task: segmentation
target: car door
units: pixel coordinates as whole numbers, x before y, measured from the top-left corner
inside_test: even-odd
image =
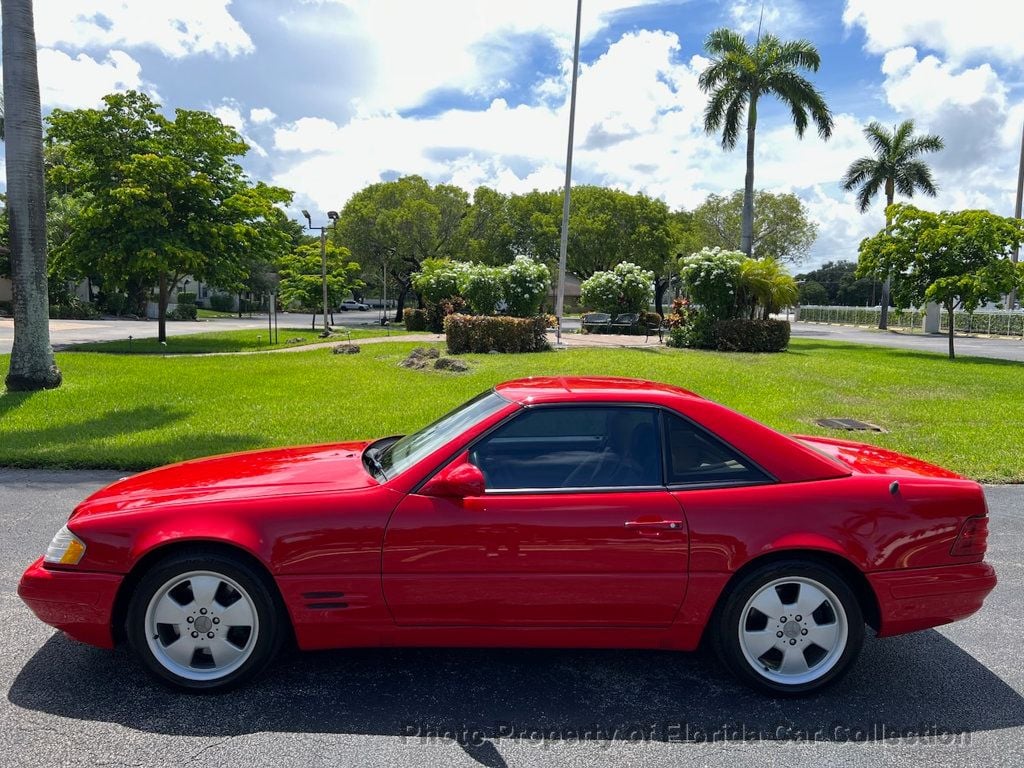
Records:
[[[401,625],[552,626],[669,626],[685,594],[688,553],[687,529],[680,505],[664,487],[660,419],[657,409],[614,405],[530,406],[470,446],[467,458],[482,471],[487,488],[483,495],[453,498],[411,493],[395,509],[385,534],[382,568],[384,594],[395,621]]]

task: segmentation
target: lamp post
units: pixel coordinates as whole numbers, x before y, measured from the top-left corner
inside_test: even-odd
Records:
[[[570,204],[575,115],[579,61],[580,39],[582,8],[582,0],[577,0],[577,6],[570,102],[569,124],[565,184],[563,198],[563,212],[561,226],[559,256],[559,269],[555,311],[557,322],[557,341],[561,342],[561,328],[564,305],[568,232]]]
[[[330,328],[328,324],[328,293],[326,247],[326,230],[335,228],[339,217],[337,211],[328,211],[327,215],[331,221],[331,225],[313,226],[310,213],[303,208],[302,213],[307,221],[306,229],[313,230],[319,230],[320,234],[321,266],[322,270],[323,314],[324,329],[321,335],[325,337],[330,335]]]
[[[1022,131],[1021,153],[1018,177],[1018,182],[1015,206],[1015,218],[1022,219],[1022,208],[1024,208],[1024,131]],[[1008,300],[1008,304],[1011,311],[1013,310],[1017,297],[1017,291],[1013,290],[1010,294]],[[1017,264],[1019,258],[1019,246],[1013,250],[1012,261]]]

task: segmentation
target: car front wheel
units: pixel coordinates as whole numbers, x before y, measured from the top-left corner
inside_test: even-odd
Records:
[[[749,573],[738,582],[728,595],[713,629],[713,641],[720,659],[739,679],[756,688],[776,694],[799,695],[812,693],[836,681],[848,671],[859,653],[864,638],[864,621],[860,605],[854,592],[834,570],[824,565],[795,560],[772,563]]]
[[[218,553],[194,556],[177,555],[160,562],[140,579],[128,607],[126,632],[129,643],[148,671],[161,681],[176,687],[196,691],[224,690],[237,686],[261,671],[277,652],[283,636],[282,623],[274,597],[264,578],[240,558]]]

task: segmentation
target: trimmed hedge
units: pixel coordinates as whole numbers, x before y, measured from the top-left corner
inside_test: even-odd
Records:
[[[547,316],[520,318],[501,316],[475,316],[453,313],[445,318],[444,325],[449,353],[454,354],[499,352],[506,353],[535,352],[550,349],[546,338]]]
[[[404,323],[407,331],[425,331],[427,328],[427,319],[426,310],[414,308],[405,308],[403,312]]]
[[[765,320],[734,319],[715,322],[713,333],[714,345],[719,351],[738,352],[782,352],[788,347],[791,329],[790,322],[770,319]]]

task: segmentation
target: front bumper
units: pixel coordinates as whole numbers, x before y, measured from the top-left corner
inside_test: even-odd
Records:
[[[52,569],[44,567],[41,557],[24,572],[18,587],[18,594],[40,620],[66,633],[73,638],[85,643],[105,648],[113,648],[112,620],[113,606],[124,576],[117,574]]]
[[[907,633],[948,623],[970,616],[981,608],[984,600],[998,582],[992,565],[981,562],[968,564],[868,573],[867,577],[879,601],[881,623],[878,635],[882,637]]]

